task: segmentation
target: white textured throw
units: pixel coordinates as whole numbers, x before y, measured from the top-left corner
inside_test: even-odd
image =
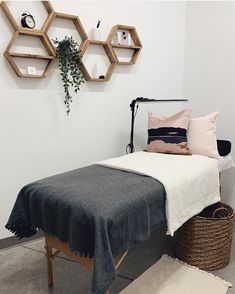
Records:
[[[164,185],[166,193],[166,213],[168,230],[168,234],[173,235],[176,230],[185,222],[192,217],[200,212],[206,207],[219,201],[220,201],[219,182],[219,173],[216,159],[214,159],[199,155],[186,156],[184,155],[174,155],[155,153],[141,151],[115,158],[113,158],[98,162],[96,164],[112,168],[129,171],[139,174],[143,174],[154,178],[161,182]]]
[[[227,292],[228,288],[233,286],[231,284],[211,274],[201,270],[195,267],[190,266],[175,259],[171,258],[167,256],[163,256],[159,261],[152,266],[145,272],[120,293],[121,294],[190,294],[224,294]]]

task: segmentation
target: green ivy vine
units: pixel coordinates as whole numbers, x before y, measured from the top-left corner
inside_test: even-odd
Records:
[[[63,84],[64,91],[65,95],[65,99],[64,101],[66,108],[67,116],[70,112],[70,106],[72,102],[72,96],[70,93],[70,87],[74,87],[74,92],[77,93],[80,89],[81,84],[85,82],[81,69],[81,55],[78,49],[78,43],[71,37],[65,36],[63,40],[59,41],[58,39],[52,40],[56,47],[56,53],[58,60],[58,65],[60,69],[60,73]]]

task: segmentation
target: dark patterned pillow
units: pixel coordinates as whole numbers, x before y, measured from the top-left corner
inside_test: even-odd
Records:
[[[177,113],[170,117],[157,117],[153,115],[153,114],[149,112],[148,121],[148,138],[147,151],[150,152],[168,153],[173,154],[177,154],[190,155],[190,153],[187,144],[187,136],[186,136],[189,123],[190,116],[191,110],[187,109]]]

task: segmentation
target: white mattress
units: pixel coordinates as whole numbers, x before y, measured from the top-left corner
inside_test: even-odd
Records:
[[[231,155],[229,154],[226,156],[221,156],[218,160],[218,167],[220,172],[227,170],[231,168],[235,167],[235,164]]]

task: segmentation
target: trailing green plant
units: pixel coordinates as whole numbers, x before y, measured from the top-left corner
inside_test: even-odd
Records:
[[[65,99],[64,102],[66,106],[67,112],[68,116],[70,112],[70,106],[72,102],[72,96],[70,93],[70,87],[74,87],[74,92],[77,93],[80,89],[81,84],[85,82],[81,69],[81,55],[78,49],[78,43],[71,37],[65,36],[63,40],[59,41],[58,39],[52,40],[56,47],[56,53],[58,60],[58,65],[60,69],[61,73],[60,73],[63,84],[64,91],[65,95]]]

